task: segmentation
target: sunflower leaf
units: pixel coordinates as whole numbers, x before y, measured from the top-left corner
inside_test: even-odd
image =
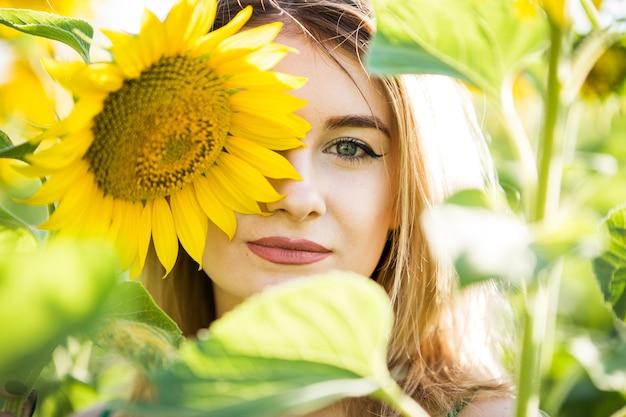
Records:
[[[43,239],[41,232],[37,230],[1,206],[0,207],[0,250],[11,247],[20,250],[23,248],[35,248],[37,243]]]
[[[12,146],[12,142],[9,137],[4,131],[0,130],[0,151]]]
[[[7,137],[5,139],[9,140],[9,144],[4,147],[4,139],[2,139],[2,145],[3,145],[0,149],[0,158],[4,158],[17,159],[24,161],[26,155],[31,153],[37,148],[38,144],[32,144],[28,142],[25,142],[19,145],[13,145]]]
[[[386,365],[386,346],[392,322],[392,310],[384,290],[374,282],[356,274],[334,272],[325,275],[287,282],[252,297],[218,320],[195,340],[184,341],[179,361],[169,368],[152,374],[160,403],[153,405],[143,404],[138,406],[141,414],[162,413],[184,416],[217,415],[225,417],[266,416],[307,413],[328,405],[344,397],[369,395],[402,409],[406,415],[426,416],[421,407],[405,396],[391,376]]]
[[[171,363],[176,355],[176,349],[181,343],[183,339],[182,333],[174,321],[165,314],[154,302],[149,294],[140,283],[127,281],[117,285],[103,307],[103,321],[91,334],[95,343],[108,350],[116,352],[145,370],[151,370],[166,366]]]
[[[605,221],[606,230],[608,231],[608,242],[603,253],[593,260],[593,269],[595,276],[598,281],[605,300],[610,306],[614,314],[622,321],[626,321],[626,207],[620,207],[611,211]]]
[[[514,2],[503,0],[470,1],[462,0],[374,0],[373,4],[377,19],[377,31],[366,61],[372,72],[380,74],[418,73],[434,73],[454,76],[469,82],[495,98],[499,97],[500,87],[508,76],[526,62],[532,56],[547,46],[547,22],[544,15],[538,12],[533,16],[523,16],[515,7]]]
[[[81,57],[85,62],[89,62],[89,54],[90,42],[93,36],[93,29],[90,24],[83,20],[34,10],[10,8],[0,8],[0,23],[27,34],[46,38],[64,43],[74,49]]]

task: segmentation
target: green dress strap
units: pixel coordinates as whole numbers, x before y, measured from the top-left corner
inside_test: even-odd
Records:
[[[457,417],[458,415],[466,405],[466,403],[461,403],[458,405],[452,410],[447,413],[445,417]]]

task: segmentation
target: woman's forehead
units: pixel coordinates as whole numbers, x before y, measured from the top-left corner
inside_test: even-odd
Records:
[[[307,85],[292,93],[303,98],[310,104],[328,112],[332,111],[341,113],[352,114],[372,115],[388,126],[391,122],[391,111],[383,84],[380,80],[368,76],[356,54],[351,56],[345,51],[337,48],[327,51],[321,46],[302,36],[290,36],[286,34],[281,34],[276,41],[291,46],[298,50],[298,54],[290,54],[274,68],[276,71],[289,73],[294,75],[308,77]]]

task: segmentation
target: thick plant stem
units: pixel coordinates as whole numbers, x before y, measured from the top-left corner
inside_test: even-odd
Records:
[[[15,416],[21,416],[26,402],[27,401],[40,374],[45,365],[46,365],[48,356],[44,355],[41,357],[47,359],[45,360],[41,359],[38,361],[34,361],[33,366],[29,369],[27,374],[21,376],[26,389],[24,394],[7,400],[1,410]]]
[[[558,137],[561,112],[561,101],[562,81],[560,77],[560,66],[563,38],[562,30],[555,23],[551,23],[550,28],[551,45],[549,55],[549,62],[547,88],[545,102],[545,118],[538,158],[538,187],[536,197],[535,209],[531,219],[535,221],[545,220],[547,214],[552,214],[557,208],[560,193],[562,140]]]
[[[539,367],[540,350],[541,346],[540,341],[534,338],[535,328],[535,318],[532,309],[532,304],[537,305],[537,300],[530,297],[535,291],[531,291],[527,296],[526,305],[526,309],[524,313],[523,344],[522,348],[517,393],[517,398],[516,417],[530,417],[532,411],[538,409],[538,388],[537,375]]]
[[[538,181],[534,209],[531,213],[530,220],[539,223],[553,218],[558,211],[562,172],[563,142],[560,129],[562,122],[562,98],[561,61],[563,41],[563,31],[556,22],[550,21],[550,42],[548,76],[545,100],[545,116],[542,134],[539,142],[538,157]],[[524,320],[523,339],[518,385],[517,417],[534,417],[538,415],[539,403],[541,361],[543,345],[548,327],[556,310],[549,307],[557,302],[558,291],[550,291],[553,281],[559,282],[561,270],[559,260],[544,271],[545,275],[535,277],[528,287]]]

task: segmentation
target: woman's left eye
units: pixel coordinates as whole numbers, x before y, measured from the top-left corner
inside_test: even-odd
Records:
[[[335,154],[342,158],[351,159],[370,158],[378,158],[382,156],[373,151],[371,147],[362,141],[352,138],[339,138],[331,143],[326,152]]]

